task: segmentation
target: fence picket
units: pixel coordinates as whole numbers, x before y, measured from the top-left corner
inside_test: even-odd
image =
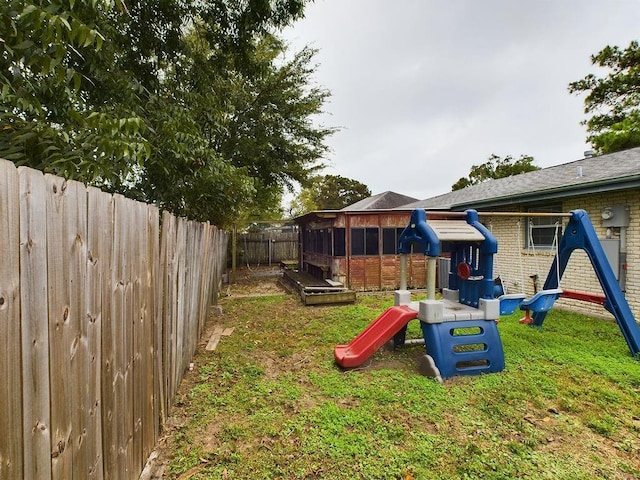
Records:
[[[162,318],[163,311],[162,298],[163,272],[161,268],[160,227],[160,215],[157,207],[151,206],[149,210],[148,222],[149,228],[149,249],[148,253],[150,257],[149,284],[150,289],[149,296],[149,301],[152,306],[151,331],[152,335],[150,349],[153,376],[152,384],[149,388],[149,394],[152,395],[149,416],[153,431],[148,431],[146,435],[151,435],[145,442],[150,452],[153,448],[156,440],[160,434],[160,425],[165,422],[163,403],[164,396],[163,381],[163,371]]]
[[[51,479],[50,396],[48,387],[50,382],[49,359],[49,337],[47,319],[48,313],[47,290],[47,248],[46,213],[46,184],[42,173],[21,166],[18,171],[20,179],[20,268],[22,335],[23,412],[24,438],[24,478],[40,478],[47,480]]]
[[[131,258],[133,270],[133,316],[132,320],[133,330],[133,365],[132,373],[133,379],[133,460],[132,471],[136,472],[141,470],[144,465],[143,422],[146,400],[145,392],[147,371],[147,357],[145,353],[144,342],[148,340],[145,330],[148,322],[146,309],[147,283],[147,257],[142,253],[146,251],[148,244],[147,205],[136,202],[134,211],[134,223],[137,227],[131,243],[134,250]]]
[[[85,294],[87,256],[86,252],[87,228],[86,190],[82,184],[46,174],[45,179],[47,187],[47,229],[48,308],[51,370],[51,428],[53,452],[52,457],[52,476],[54,480],[71,478],[74,470],[83,475],[88,471],[83,425],[85,412],[89,409],[81,388],[88,376],[86,340],[83,336],[81,323],[86,315]]]
[[[178,221],[175,217],[165,212],[163,216],[163,239],[166,245],[166,259],[165,270],[166,282],[164,311],[165,309],[165,337],[164,341],[165,349],[165,368],[167,413],[171,405],[176,392],[177,374],[178,340],[178,312],[179,308],[178,299],[178,272],[179,262],[177,248],[177,229]]]
[[[179,378],[187,367],[187,363],[191,357],[193,330],[193,322],[191,317],[192,299],[192,286],[194,274],[194,266],[186,252],[193,251],[194,247],[195,232],[190,222],[181,218],[186,246],[182,252],[181,258],[182,270],[181,268],[182,277],[180,295],[180,301],[183,308],[182,325],[182,357],[177,374]]]
[[[103,378],[104,369],[103,365],[102,332],[110,330],[111,314],[110,316],[111,278],[110,273],[112,248],[111,241],[113,234],[113,201],[112,196],[95,188],[88,188],[88,232],[87,297],[87,338],[90,358],[91,378],[87,385],[88,395],[92,402],[89,417],[87,447],[90,452],[91,466],[88,478],[102,479],[104,477],[102,436],[103,428],[103,406],[101,398],[101,390],[109,387],[110,380],[108,374]]]
[[[167,418],[170,404],[171,391],[169,386],[171,381],[171,366],[170,362],[171,354],[171,343],[172,335],[171,330],[172,318],[172,309],[170,308],[172,295],[171,280],[171,247],[170,240],[174,222],[174,217],[167,212],[163,212],[162,217],[162,223],[160,245],[159,277],[156,282],[159,291],[156,296],[157,301],[161,303],[162,315],[160,318],[161,323],[160,332],[156,332],[162,351],[157,353],[160,357],[159,363],[161,368],[160,372],[161,376],[160,384],[158,388],[161,395],[161,410],[160,414],[163,421]]]
[[[156,398],[156,373],[155,355],[156,343],[155,280],[157,262],[159,251],[157,247],[158,243],[158,208],[146,204],[141,221],[146,225],[146,236],[141,247],[144,259],[143,281],[144,291],[144,326],[142,344],[142,357],[144,368],[144,383],[142,387],[143,401],[143,409],[141,418],[142,424],[142,466],[154,448],[156,436],[159,429]]]
[[[111,384],[105,404],[105,408],[109,408],[106,414],[106,422],[113,422],[113,427],[104,438],[108,438],[105,454],[105,479],[126,479],[127,464],[126,453],[126,419],[125,415],[126,399],[125,384],[126,356],[127,350],[124,333],[126,320],[125,301],[128,280],[126,263],[128,259],[126,254],[128,241],[126,220],[127,216],[126,199],[120,195],[114,195],[113,246],[112,287],[113,291],[111,312],[112,316],[111,326],[108,337],[103,341],[103,345],[107,344],[107,350],[111,358]]]
[[[177,390],[178,384],[183,372],[183,367],[188,357],[186,336],[185,331],[187,322],[186,317],[185,287],[186,281],[186,267],[184,259],[184,255],[186,247],[186,221],[183,219],[178,219],[177,226],[177,233],[175,259],[177,271],[175,281],[177,286],[175,302],[177,306],[177,317],[175,320],[176,328],[175,353],[175,359],[173,376],[174,378],[173,393]]]
[[[198,333],[199,338],[203,332],[210,302],[209,293],[209,286],[213,283],[208,280],[211,273],[210,269],[211,247],[211,234],[212,230],[209,224],[202,224],[202,237],[200,249],[204,254],[201,258],[201,278],[199,286],[200,288],[199,293],[198,318],[203,319],[203,320],[200,324],[200,329]]]
[[[0,397],[0,457],[0,479],[21,478],[23,474],[22,446],[23,440],[22,409],[22,390],[20,316],[20,297],[19,238],[20,234],[19,213],[19,180],[18,173],[14,165],[8,162],[0,161],[0,191],[5,192],[0,201],[0,251],[3,257],[0,263],[0,338],[5,339],[0,350],[0,378],[4,379],[3,393]]]
[[[137,313],[134,294],[137,278],[135,238],[137,233],[136,216],[136,203],[129,199],[123,198],[123,207],[120,212],[123,217],[125,242],[123,246],[123,280],[125,285],[124,292],[124,304],[122,324],[122,339],[124,347],[123,356],[123,391],[121,412],[122,410],[124,418],[124,428],[121,439],[121,459],[125,464],[125,470],[124,479],[135,479],[136,464],[134,444],[135,415],[134,365],[135,361],[134,342],[134,334]]]

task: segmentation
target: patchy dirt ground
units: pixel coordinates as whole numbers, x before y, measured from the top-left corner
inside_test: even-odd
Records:
[[[284,294],[289,293],[281,283],[282,272],[278,266],[263,266],[252,268],[242,267],[237,270],[235,283],[223,284],[221,295],[226,298],[235,298],[265,296]],[[155,450],[150,456],[145,469],[140,477],[140,480],[151,480],[167,478],[168,462],[167,451],[171,438],[188,422],[182,410],[184,393],[188,391],[193,383],[195,377],[188,372],[182,382],[173,406]],[[213,307],[197,349],[204,349],[215,328],[221,324],[217,319],[220,311]],[[179,477],[180,480],[186,480],[192,476],[187,472]],[[299,363],[304,364],[305,359],[301,359]]]
[[[280,280],[282,276],[281,268],[275,267],[257,267],[250,269],[244,267],[237,270],[236,275],[236,282],[232,284],[227,284],[223,285],[223,295],[233,298],[248,296],[255,296],[281,294],[287,292],[281,284]]]

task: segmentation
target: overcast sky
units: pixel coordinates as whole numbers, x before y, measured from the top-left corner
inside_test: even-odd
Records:
[[[534,156],[536,166],[545,167],[580,159],[587,149],[582,98],[568,93],[568,84],[598,70],[590,64],[590,57],[608,44],[624,47],[640,36],[640,0],[448,0],[317,0],[306,7],[306,17],[282,33],[295,51],[306,45],[318,49],[315,81],[333,93],[319,122],[341,129],[328,140],[332,151],[325,174],[341,175],[366,183],[374,194],[390,190],[422,199],[448,192],[459,177],[467,176],[472,165],[486,162],[491,154],[518,157],[523,154]]]

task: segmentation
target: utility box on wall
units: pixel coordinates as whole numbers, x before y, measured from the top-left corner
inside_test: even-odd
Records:
[[[614,227],[628,227],[630,222],[630,211],[628,206],[622,205],[617,205],[613,206],[609,206],[604,208],[601,213],[601,217],[603,221],[603,226],[609,228]]]
[[[605,254],[611,266],[617,280],[619,280],[620,266],[620,243],[619,239],[615,238],[616,239],[601,239],[600,242],[603,248]]]

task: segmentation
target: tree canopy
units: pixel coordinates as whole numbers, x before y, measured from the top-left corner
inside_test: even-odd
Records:
[[[310,179],[310,180],[291,203],[290,214],[293,216],[301,215],[308,212],[316,210],[335,210],[343,208],[371,196],[371,191],[366,185],[356,180],[336,175],[318,175]]]
[[[580,80],[569,84],[569,92],[579,94],[587,94],[584,101],[584,112],[590,117],[582,123],[586,124],[588,135],[587,139],[598,153],[603,154],[640,146],[640,44],[633,40],[626,49],[622,49],[617,46],[607,46],[590,58],[593,65],[606,70],[606,74],[602,76],[589,74]]]
[[[510,154],[503,158],[493,153],[486,162],[482,164],[472,166],[468,177],[462,177],[456,183],[452,185],[452,191],[459,190],[469,186],[478,184],[487,180],[507,177],[531,171],[537,170],[541,168],[533,164],[534,158],[526,155],[522,155],[516,161]]]
[[[251,0],[240,2],[224,0],[168,0],[161,2],[105,0],[50,2],[46,0],[9,0],[0,6],[0,53],[0,157],[159,205],[177,214],[224,225],[251,212],[257,214],[278,205],[284,189],[297,182],[306,182],[322,165],[321,160],[327,149],[324,139],[335,130],[314,124],[313,117],[319,113],[330,92],[312,84],[314,50],[307,48],[291,54],[275,32],[302,17],[305,0]]]

